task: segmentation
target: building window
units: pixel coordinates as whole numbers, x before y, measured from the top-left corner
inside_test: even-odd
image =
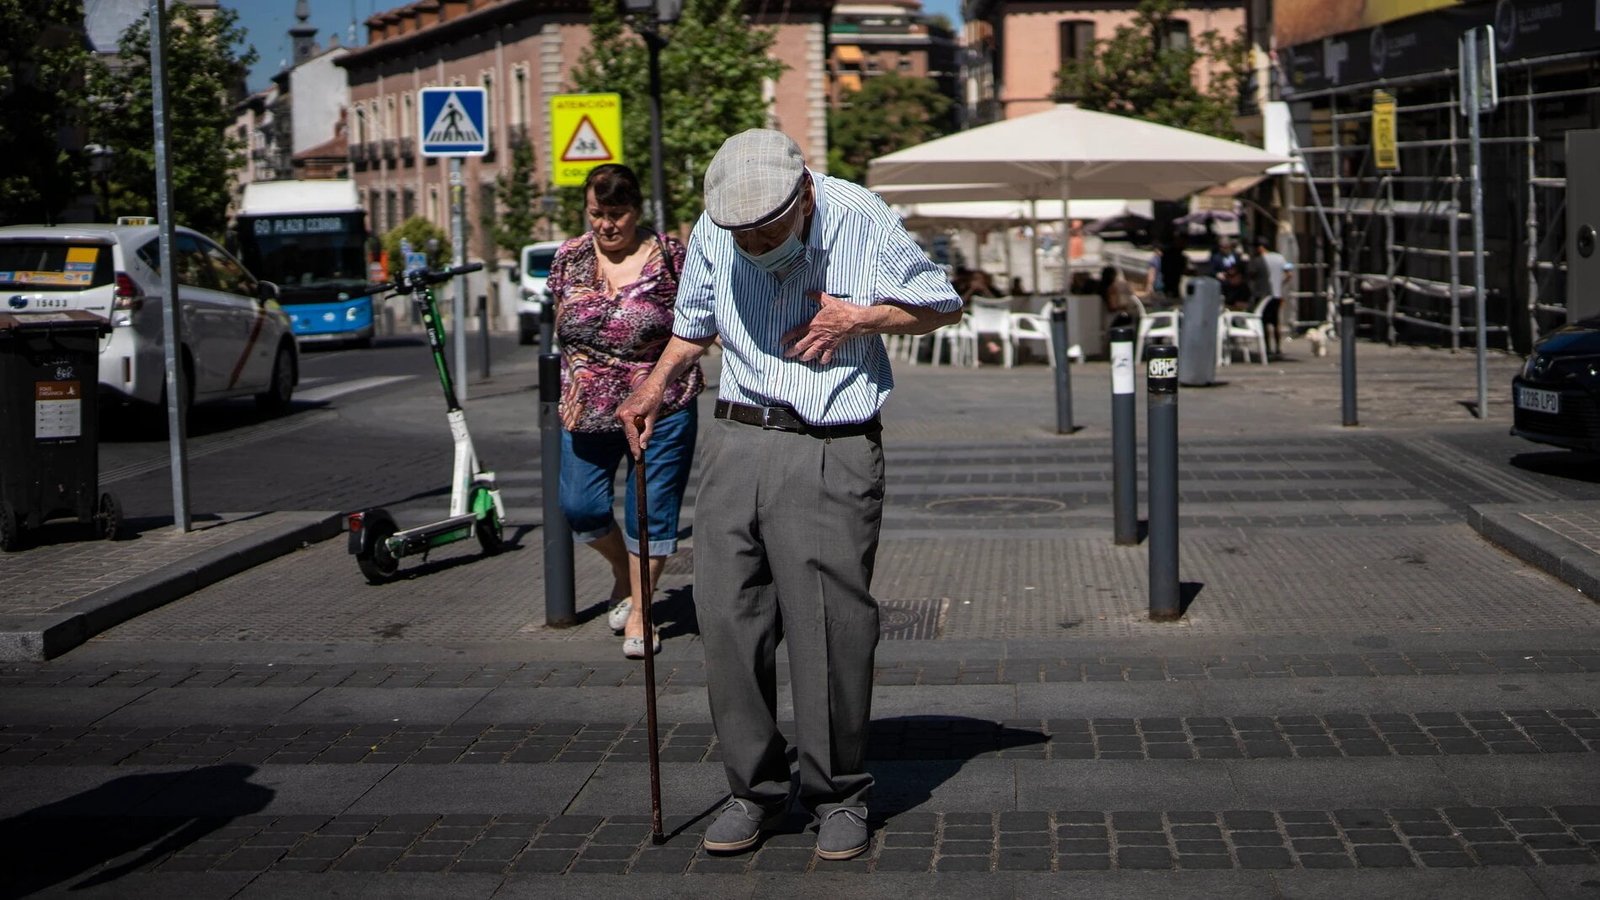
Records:
[[[1164,25],[1164,49],[1175,50],[1187,50],[1191,47],[1190,26],[1188,21],[1174,18],[1168,19]]]
[[[413,99],[412,94],[408,92],[402,96],[402,116],[399,125],[399,133],[403,138],[411,135],[411,125],[414,119]]]
[[[397,223],[398,219],[397,194],[393,189],[386,192],[385,201],[385,216],[387,220],[392,223]]]
[[[516,66],[513,71],[514,86],[510,116],[510,122],[514,125],[522,125],[528,122],[527,106],[528,100],[528,71],[526,66]]]
[[[912,71],[913,62],[911,56],[905,53],[901,53],[897,63],[898,71],[902,73],[908,73]]]
[[[1064,67],[1070,63],[1092,59],[1094,52],[1095,30],[1093,21],[1069,20],[1058,24],[1059,44],[1059,64]]]
[[[403,192],[402,199],[402,208],[405,219],[410,219],[416,215],[416,194],[414,190],[410,188],[406,188]]]
[[[485,92],[485,111],[486,131],[485,138],[492,152],[494,141],[493,137],[494,131],[495,111],[494,77],[492,72],[486,71],[481,74],[481,85]]]
[[[386,223],[381,219],[380,192],[373,188],[368,195],[368,211],[373,231],[380,234],[387,230]]]
[[[393,96],[385,97],[384,116],[382,122],[382,138],[386,140],[390,139],[396,134],[395,127],[395,100]]]
[[[440,220],[439,192],[437,187],[429,187],[428,210],[428,217],[431,222],[438,224]]]

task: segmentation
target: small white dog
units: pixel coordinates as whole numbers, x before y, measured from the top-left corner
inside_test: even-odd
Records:
[[[1332,334],[1332,323],[1323,323],[1312,328],[1306,332],[1305,336],[1310,343],[1313,355],[1317,357],[1327,356],[1329,342]]]

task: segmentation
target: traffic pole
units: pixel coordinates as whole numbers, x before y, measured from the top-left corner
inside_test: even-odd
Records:
[[[1052,344],[1054,357],[1057,429],[1057,434],[1071,434],[1075,431],[1073,419],[1070,364],[1065,298],[1061,298],[1053,303],[1050,315]]]
[[[1148,482],[1147,499],[1149,510],[1149,618],[1153,621],[1176,620],[1181,614],[1178,556],[1178,382],[1177,347],[1163,344],[1152,346],[1147,353]]]
[[[1357,401],[1356,348],[1357,316],[1357,306],[1354,298],[1344,297],[1339,302],[1341,350],[1342,424],[1346,427],[1358,426]]]
[[[1135,370],[1133,357],[1134,327],[1118,326],[1110,330],[1110,346],[1112,369],[1112,415],[1114,542],[1118,545],[1136,545],[1138,541],[1137,514],[1137,441]]]
[[[466,311],[468,284],[465,274],[457,277],[452,299],[452,323],[455,363],[455,370],[458,375],[459,401],[467,400],[467,368]],[[453,267],[459,267],[465,264],[466,254],[464,188],[461,156],[450,156],[449,180],[452,219]]]
[[[576,625],[573,542],[570,528],[560,504],[560,483],[562,432],[558,409],[560,396],[560,356],[546,351],[539,356],[539,375],[542,489],[543,501],[543,537],[546,626],[562,629]]]
[[[160,0],[150,0],[148,8],[151,62],[156,208],[158,226],[161,294],[166,300],[161,306],[161,312],[172,506],[175,530],[186,534],[192,526],[186,450],[188,399],[193,390],[188,381],[194,374],[184,366],[182,352],[183,339],[176,266],[174,201],[169,150],[170,112],[167,97],[169,74],[167,17]]]

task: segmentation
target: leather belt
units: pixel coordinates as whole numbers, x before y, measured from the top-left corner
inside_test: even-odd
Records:
[[[755,406],[717,399],[714,412],[714,417],[769,430],[800,434],[824,439],[843,438],[878,433],[882,427],[879,417],[875,415],[865,422],[836,425],[812,425],[804,421],[791,408],[779,406]]]

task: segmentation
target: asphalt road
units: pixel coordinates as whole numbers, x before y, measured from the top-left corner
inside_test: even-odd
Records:
[[[383,339],[370,349],[302,350],[300,380],[290,412],[280,415],[264,414],[250,398],[199,405],[192,411],[187,449],[191,513],[293,509],[352,509],[401,501],[416,494],[447,496],[452,449],[441,392],[425,341],[419,335]],[[482,406],[511,408],[507,390],[520,393],[525,416],[510,414],[505,427],[482,424],[474,434],[480,457],[491,464],[503,459],[525,466],[527,453],[537,453],[536,402],[529,390],[531,378],[517,379],[512,370],[527,372],[536,359],[537,347],[519,347],[513,334],[491,338],[492,376],[482,382],[477,334],[469,344],[468,418],[475,425]],[[101,439],[101,486],[116,493],[128,518],[172,515],[169,441],[144,429],[117,426]],[[501,409],[487,408],[481,414],[498,421]]]

